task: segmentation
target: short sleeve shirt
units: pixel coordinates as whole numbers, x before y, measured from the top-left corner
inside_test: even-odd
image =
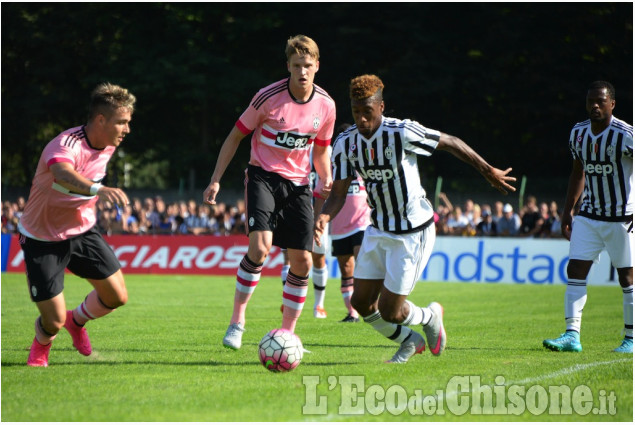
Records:
[[[308,101],[301,103],[294,99],[289,90],[289,78],[272,84],[260,90],[236,123],[239,130],[246,135],[252,131],[250,164],[278,174],[297,185],[308,185],[311,168],[310,153],[312,145],[328,146],[333,135],[335,120],[335,102],[325,91],[315,84],[313,93]]]
[[[50,168],[54,163],[67,162],[81,175],[94,182],[99,182],[105,177],[107,164],[115,151],[115,147],[109,146],[103,149],[96,149],[91,146],[83,126],[67,129],[46,145],[39,160],[27,203],[19,224],[19,230],[28,237],[48,241],[61,241],[85,232],[94,226],[96,222],[95,206],[98,197],[71,192],[56,182]]]

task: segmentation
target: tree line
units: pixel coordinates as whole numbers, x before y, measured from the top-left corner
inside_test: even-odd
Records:
[[[120,187],[170,189],[187,184],[203,189],[207,184],[223,140],[258,89],[287,75],[284,48],[287,37],[301,33],[313,37],[320,47],[321,58],[316,83],[328,91],[338,104],[338,123],[352,122],[348,98],[349,79],[364,73],[376,73],[385,83],[386,116],[415,119],[425,125],[463,138],[496,167],[513,166],[515,176],[567,178],[571,161],[566,142],[573,123],[586,119],[584,100],[588,83],[600,79],[611,81],[617,90],[616,116],[632,123],[633,46],[632,3],[279,3],[2,3],[2,183],[3,187],[29,187],[43,146],[64,129],[84,123],[89,93],[98,82],[109,81],[129,88],[138,98],[131,133],[110,165],[109,183]],[[450,156],[439,153],[421,163],[426,177],[473,178],[475,171],[459,165]],[[222,183],[227,188],[240,188],[249,154],[249,139],[244,140]]]

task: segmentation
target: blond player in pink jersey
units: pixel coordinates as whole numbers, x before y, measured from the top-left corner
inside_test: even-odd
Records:
[[[119,205],[128,205],[128,198],[122,190],[101,185],[108,161],[130,131],[130,123],[136,99],[128,90],[106,82],[96,87],[91,96],[87,124],[64,131],[46,145],[40,158],[26,206],[19,223],[20,242],[24,255],[27,278],[31,299],[35,302],[40,314],[35,323],[35,335],[27,362],[29,366],[47,367],[52,342],[63,326],[67,329],[77,350],[87,357],[93,351],[84,323],[102,317],[127,302],[128,295],[119,263],[113,251],[94,227],[96,222],[95,207],[97,196]],[[76,309],[67,311],[64,295],[64,274],[66,268],[75,274],[88,280],[94,289]]]
[[[312,246],[313,209],[311,204],[312,192],[309,186],[309,176],[311,169],[310,151],[313,146],[313,166],[324,183],[321,196],[328,197],[332,183],[330,160],[327,150],[332,137],[335,119],[335,103],[325,91],[313,82],[319,67],[319,50],[317,44],[308,36],[298,35],[287,40],[286,53],[289,76],[262,89],[256,94],[227,137],[218,155],[217,161],[210,183],[204,192],[204,202],[215,205],[221,178],[234,155],[241,140],[251,132],[251,153],[246,175],[247,230],[249,237],[248,251],[242,260],[237,271],[233,313],[223,343],[225,347],[236,350],[241,347],[245,323],[245,313],[248,302],[260,278],[263,265],[272,245],[287,249],[290,266],[283,292],[283,311],[282,328],[294,331],[306,298],[309,272],[312,266],[311,252]]]

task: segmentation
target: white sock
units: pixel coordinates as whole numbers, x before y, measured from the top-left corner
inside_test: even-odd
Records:
[[[351,302],[351,298],[354,290],[353,285],[354,277],[341,277],[341,292],[344,303],[349,313],[353,317],[358,318],[358,314],[356,310],[352,307]]]
[[[418,324],[426,325],[430,321],[432,314],[431,310],[427,307],[423,308],[417,306],[409,300],[404,301],[409,305],[409,312],[408,317],[401,323],[404,325],[420,325]]]
[[[297,321],[301,314],[306,298],[308,283],[308,276],[304,277],[297,276],[293,272],[289,272],[283,291],[283,313],[282,328],[294,332]]]
[[[565,298],[564,302],[565,306],[565,315],[566,329],[567,331],[572,330],[580,333],[582,312],[587,299],[587,284],[586,280],[576,279],[568,279],[567,288],[565,294]]]
[[[379,311],[376,311],[375,313],[363,318],[365,322],[370,324],[374,329],[387,338],[400,344],[412,334],[412,330],[407,327],[393,323],[387,322],[382,318]]]
[[[625,336],[631,338],[633,337],[633,288],[634,287],[630,286],[626,288],[622,288],[623,294],[623,309],[625,328]]]
[[[328,275],[328,271],[327,267],[320,268],[312,267],[312,278],[314,286],[315,302],[314,308],[318,306],[323,307],[324,304],[325,290],[327,283]]]

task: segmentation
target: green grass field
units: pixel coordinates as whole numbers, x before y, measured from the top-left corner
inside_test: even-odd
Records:
[[[439,359],[426,352],[404,365],[383,364],[398,347],[363,323],[338,323],[345,314],[337,280],[330,280],[326,296],[327,320],[312,318],[312,288],[296,331],[311,354],[305,354],[302,364],[292,373],[274,374],[262,368],[257,357],[257,344],[266,332],[281,325],[281,284],[278,278],[263,278],[250,303],[242,350],[233,353],[220,345],[231,314],[235,278],[231,277],[127,275],[129,303],[114,313],[87,325],[94,351],[88,358],[77,353],[64,329],[53,343],[48,368],[30,368],[26,366],[37,310],[28,297],[24,274],[2,273],[1,421],[478,421],[633,421],[633,356],[610,352],[622,341],[622,296],[619,287],[590,287],[583,320],[582,353],[553,353],[542,348],[542,339],[558,336],[563,330],[563,286],[459,284],[421,282],[409,299],[422,306],[435,299],[444,305],[448,342],[446,351]],[[69,309],[77,306],[91,288],[87,282],[67,274],[65,295]],[[550,386],[572,394],[573,403],[561,402]],[[559,412],[561,404],[574,406],[572,413]]]

